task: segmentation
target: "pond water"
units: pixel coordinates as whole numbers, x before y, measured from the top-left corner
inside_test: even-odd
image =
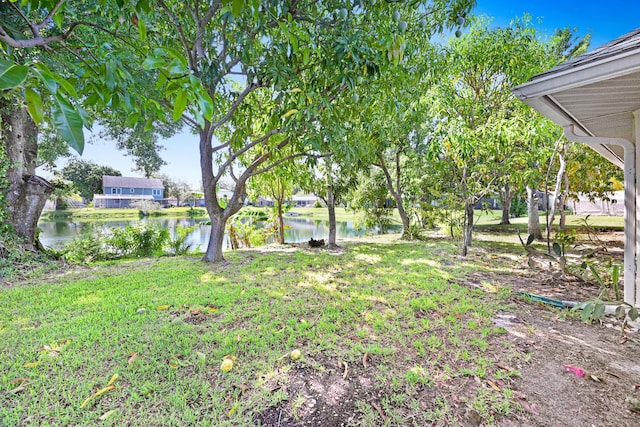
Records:
[[[84,221],[41,221],[38,226],[42,230],[39,237],[45,247],[60,249],[84,230],[94,228],[111,228],[115,227],[122,228],[145,221],[170,230],[171,234],[175,237],[175,230],[177,226],[189,227],[207,220],[183,218],[177,219],[145,218],[137,220],[112,220],[102,221],[98,220]],[[290,243],[297,243],[307,241],[312,237],[316,239],[328,239],[328,221],[323,220],[286,217],[285,222],[285,242]],[[203,224],[196,228],[189,238],[193,250],[205,251],[210,235],[210,226]],[[355,237],[363,234],[364,230],[357,230],[352,222],[337,221],[337,239]]]

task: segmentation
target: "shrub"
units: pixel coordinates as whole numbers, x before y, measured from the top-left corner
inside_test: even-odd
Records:
[[[155,212],[161,210],[161,205],[158,203],[151,200],[137,200],[130,203],[130,207],[139,210],[140,214],[144,216],[148,216],[151,212]]]
[[[162,250],[169,238],[169,233],[167,229],[156,227],[147,223],[142,223],[135,225],[130,225],[122,229],[117,228],[112,230],[112,236],[107,240],[107,244],[113,248],[116,252],[122,256],[147,257],[161,254]]]
[[[187,254],[191,248],[191,244],[187,244],[187,239],[189,235],[195,231],[199,227],[196,225],[190,227],[176,226],[176,236],[168,240],[167,248],[169,254],[175,256]]]
[[[114,253],[110,252],[106,242],[107,236],[99,230],[90,228],[85,230],[77,237],[65,245],[63,258],[69,262],[76,263],[85,263],[116,258],[117,257]]]

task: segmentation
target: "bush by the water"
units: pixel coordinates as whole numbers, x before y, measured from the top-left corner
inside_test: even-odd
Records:
[[[161,210],[161,205],[157,202],[150,200],[137,200],[130,203],[130,207],[139,210],[140,214],[144,216],[148,216],[152,213]]]
[[[66,245],[64,257],[69,261],[81,263],[122,258],[160,256],[166,252],[171,255],[183,255],[189,251],[191,245],[187,244],[187,237],[194,231],[195,227],[177,227],[177,237],[171,239],[168,229],[145,223],[130,225],[124,228],[116,228],[108,230],[102,229],[92,229],[84,233]]]

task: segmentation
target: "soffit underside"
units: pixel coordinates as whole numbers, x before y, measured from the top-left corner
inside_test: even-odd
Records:
[[[595,136],[623,138],[634,143],[633,130],[633,112],[640,109],[640,72],[556,93],[551,96],[557,103],[591,133]]]

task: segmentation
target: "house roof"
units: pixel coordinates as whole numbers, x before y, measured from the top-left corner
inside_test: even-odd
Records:
[[[115,200],[154,200],[153,196],[149,195],[135,195],[127,194],[123,195],[103,194],[94,194],[94,200],[108,200],[106,199]]]
[[[629,141],[635,141],[634,129],[635,125],[634,111],[640,110],[640,28],[618,38],[594,50],[577,57],[532,78],[528,82],[513,88],[513,92],[522,100],[555,122],[579,136],[593,136],[623,139]],[[593,147],[607,159],[622,167],[624,156],[623,148],[615,144],[601,144]]]
[[[617,38],[616,39],[586,53],[577,57],[571,59],[555,67],[532,78],[531,80],[539,79],[547,75],[557,73],[564,70],[569,70],[577,67],[586,65],[592,62],[601,60],[608,57],[616,56],[635,49],[640,41],[640,28],[639,28]]]
[[[164,189],[164,186],[162,180],[155,178],[148,179],[146,178],[132,177],[110,176],[105,175],[103,178],[103,187],[110,187],[133,188],[156,189]]]

